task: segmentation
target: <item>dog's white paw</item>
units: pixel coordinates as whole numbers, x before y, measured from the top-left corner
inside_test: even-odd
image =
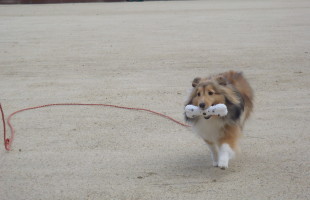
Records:
[[[220,159],[218,163],[218,167],[222,169],[224,169],[228,168],[228,163],[229,159]]]
[[[224,169],[228,168],[228,164],[230,159],[233,158],[235,153],[234,152],[230,147],[228,144],[224,143],[220,148],[219,152],[219,156],[218,167],[222,169]]]

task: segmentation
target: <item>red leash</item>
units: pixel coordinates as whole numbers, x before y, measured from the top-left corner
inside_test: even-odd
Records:
[[[9,115],[7,119],[7,123],[10,128],[11,132],[11,136],[9,139],[6,135],[6,126],[4,114],[1,104],[0,103],[0,108],[2,116],[3,127],[4,133],[4,144],[5,148],[8,152],[11,148],[14,138],[14,128],[11,123],[11,118],[16,114],[24,111],[36,109],[53,106],[73,106],[71,105],[78,106],[101,106],[118,108],[123,109],[132,110],[143,111],[155,114],[167,119],[168,119],[182,126],[186,127],[190,127],[190,126],[179,121],[173,118],[163,114],[148,109],[119,106],[106,104],[92,104],[74,103],[59,103],[55,104],[49,104],[33,107],[26,108],[19,110],[16,111]]]

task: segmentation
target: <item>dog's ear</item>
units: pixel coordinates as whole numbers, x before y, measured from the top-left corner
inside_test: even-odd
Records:
[[[201,79],[200,77],[196,77],[193,81],[192,83],[192,87],[196,87],[199,83]]]
[[[225,77],[221,75],[217,77],[216,80],[219,85],[221,85],[226,86],[228,83],[227,79]]]

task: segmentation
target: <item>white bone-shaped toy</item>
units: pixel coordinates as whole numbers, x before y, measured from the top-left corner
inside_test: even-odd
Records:
[[[203,110],[196,106],[192,105],[187,105],[185,108],[185,113],[188,118],[194,118],[200,116],[206,116],[217,115],[222,117],[227,115],[228,111],[227,112],[227,108],[225,104],[217,104],[215,105],[210,107],[204,110]]]

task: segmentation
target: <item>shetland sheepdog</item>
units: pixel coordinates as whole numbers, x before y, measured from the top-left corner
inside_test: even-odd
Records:
[[[211,153],[211,157],[213,162],[213,166],[223,169],[227,168],[230,159],[232,159],[239,150],[238,145],[238,140],[240,137],[245,122],[249,117],[253,109],[253,92],[251,87],[241,72],[230,71],[204,78],[197,77],[192,82],[192,90],[184,106],[191,104],[197,106],[201,109],[206,109],[210,106],[217,104],[225,104],[227,107],[228,113],[225,117],[213,116],[201,116],[194,118],[188,118],[185,114],[185,120],[192,125],[194,130],[206,143],[209,147]]]

